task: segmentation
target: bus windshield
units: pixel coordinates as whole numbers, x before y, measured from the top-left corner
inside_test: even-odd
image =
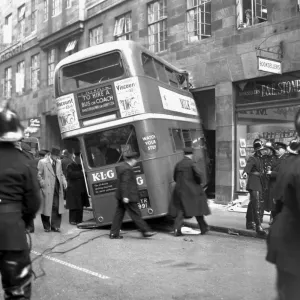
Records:
[[[66,93],[72,92],[76,90],[84,88],[109,80],[121,77],[124,73],[123,63],[119,52],[114,52],[100,56],[70,65],[67,66],[61,69],[60,79],[61,78],[60,84],[60,88],[61,92]]]

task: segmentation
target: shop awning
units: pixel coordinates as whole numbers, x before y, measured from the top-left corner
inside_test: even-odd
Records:
[[[74,41],[69,42],[65,50],[65,52],[68,52],[74,50],[75,47],[77,43],[77,40],[72,40]]]

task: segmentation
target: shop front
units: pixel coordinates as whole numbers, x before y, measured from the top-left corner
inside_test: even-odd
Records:
[[[278,75],[257,78],[253,80],[244,81],[235,83],[236,91],[236,168],[235,176],[236,178],[236,192],[246,192],[246,180],[242,178],[243,170],[250,155],[253,155],[253,141],[258,138],[265,141],[278,142],[282,142],[288,145],[290,141],[297,136],[294,127],[294,118],[297,111],[300,107],[300,71]]]

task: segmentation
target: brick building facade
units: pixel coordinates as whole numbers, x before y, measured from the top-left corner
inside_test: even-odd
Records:
[[[286,75],[295,78],[300,68],[299,54],[297,48],[300,42],[300,17],[298,0],[197,0],[161,0],[157,1],[141,0],[87,0],[11,1],[5,0],[4,10],[0,12],[1,32],[0,41],[1,45],[0,60],[1,96],[7,96],[6,83],[8,79],[7,67],[12,67],[11,80],[12,84],[11,103],[24,121],[32,117],[41,116],[42,124],[40,138],[42,147],[49,147],[53,144],[61,143],[53,103],[53,92],[51,79],[52,65],[73,52],[99,43],[128,38],[139,42],[154,51],[174,65],[188,71],[191,75],[194,95],[205,127],[209,131],[216,157],[215,177],[217,201],[225,203],[231,200],[239,189],[239,160],[245,156],[239,146],[243,139],[248,140],[250,133],[242,137],[237,135],[246,123],[242,120],[242,127],[238,127],[238,104],[241,92],[256,80],[269,83],[278,82]],[[274,79],[270,74],[258,70],[257,59],[258,55],[282,61],[282,74]],[[21,48],[3,57],[10,49],[19,45],[17,40],[21,17],[18,13],[18,8],[25,2],[25,32]],[[25,60],[25,84],[22,95],[16,94],[16,84],[17,62]],[[12,13],[13,40],[11,44],[5,44],[3,40],[3,25],[8,25],[7,16]],[[32,31],[33,7],[37,10],[37,29]],[[36,53],[40,54],[40,65],[33,67],[32,58]],[[38,76],[38,87],[32,87],[33,76]],[[262,103],[249,108],[245,105],[244,110],[262,108]],[[289,101],[290,97],[277,97],[282,101]],[[40,74],[32,72],[40,66]],[[270,103],[279,100],[273,97]],[[280,120],[273,118],[272,124]],[[263,100],[258,98],[257,103]],[[252,125],[257,128],[257,124]]]

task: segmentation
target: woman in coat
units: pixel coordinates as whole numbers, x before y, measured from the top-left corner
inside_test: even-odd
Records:
[[[176,182],[175,189],[173,194],[174,200],[173,198],[174,205],[177,209],[177,215],[174,226],[175,228],[174,235],[178,236],[182,235],[181,230],[182,225],[184,217],[190,217],[195,216],[199,225],[201,232],[201,234],[205,234],[208,230],[208,226],[203,217],[210,214],[210,210],[207,203],[207,198],[205,193],[201,185],[201,174],[199,170],[197,165],[192,161],[193,149],[191,148],[185,148],[184,151],[185,157],[175,166],[174,175],[174,181]]]
[[[83,216],[83,207],[88,207],[90,206],[86,189],[85,181],[84,180],[84,176],[80,162],[80,153],[75,153],[72,158],[72,162],[68,165],[66,171],[68,186],[66,194],[66,206],[69,211],[69,220],[70,224],[75,225],[82,222]]]

